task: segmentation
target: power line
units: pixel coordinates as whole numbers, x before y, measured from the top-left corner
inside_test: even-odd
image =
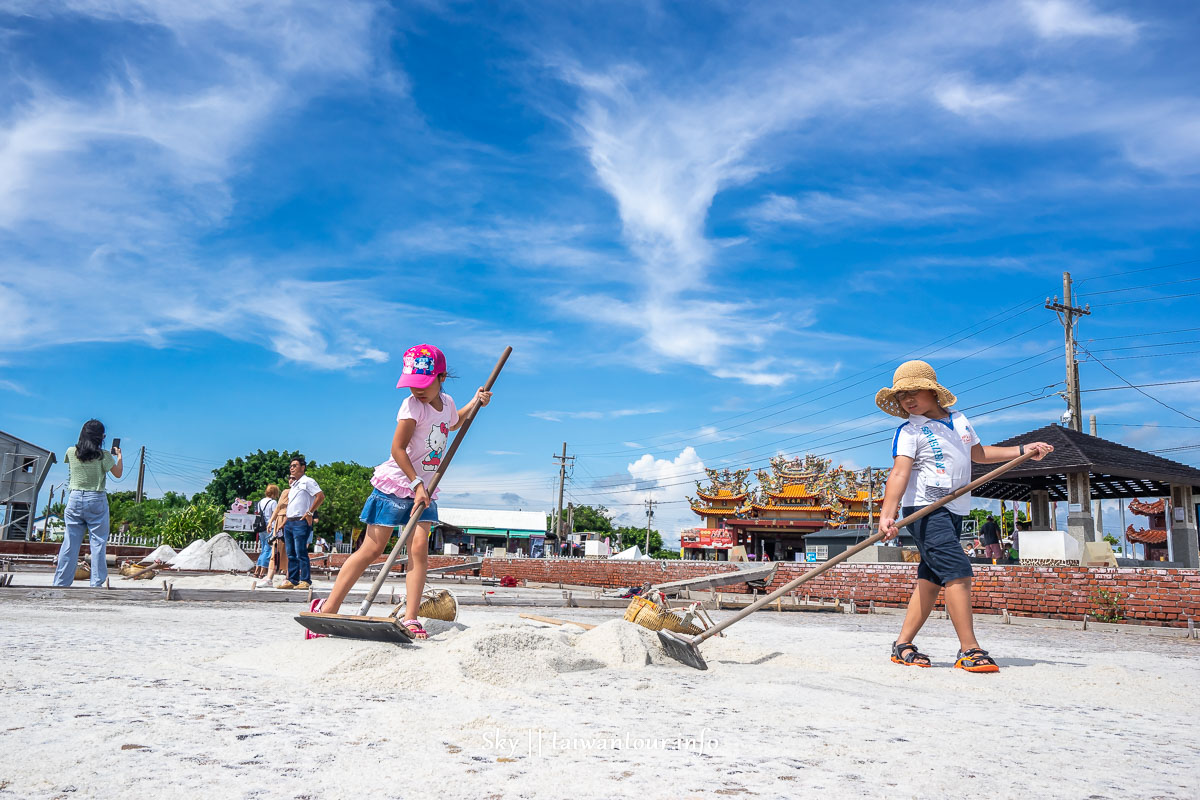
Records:
[[[1097,308],[1151,302],[1191,297],[1200,296],[1200,292],[1189,293],[1130,300],[1097,304]]]
[[[1127,275],[1147,272],[1200,263],[1200,258],[1156,266],[1116,272],[1080,280],[1076,283],[1086,283],[1096,280],[1100,280]]]
[[[1081,346],[1081,349],[1090,356],[1097,363],[1110,373],[1122,381],[1130,388],[1134,389],[1147,398],[1164,407],[1193,421],[1200,422],[1200,418],[1194,417],[1164,402],[1145,391],[1140,387],[1134,385],[1085,348]]]

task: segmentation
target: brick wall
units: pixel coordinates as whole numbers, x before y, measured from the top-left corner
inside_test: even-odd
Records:
[[[1186,627],[1189,617],[1200,617],[1200,571],[1187,569],[1048,567],[975,565],[974,606],[983,613],[999,613],[1003,608],[1016,615],[1080,620],[1083,614],[1097,615],[1100,611],[1095,595],[1101,588],[1118,595],[1126,622]],[[521,581],[571,584],[610,588],[665,582],[736,570],[730,563],[697,561],[618,561],[560,558],[538,559],[485,559],[480,566],[482,576],[499,578],[508,574]],[[906,603],[916,579],[917,564],[841,564],[798,588],[794,594],[855,601],[863,609],[872,601],[878,606],[899,607]],[[777,588],[806,571],[807,565],[781,561],[769,590]],[[59,545],[46,543],[8,542],[0,551],[55,554]],[[464,563],[464,556],[430,556],[430,567]],[[149,548],[109,548],[109,552],[123,557],[144,555]],[[751,590],[744,583],[721,587],[724,592],[747,593]],[[334,554],[333,565],[344,563],[347,555]]]
[[[976,565],[973,598],[977,612],[998,613],[1005,608],[1013,615],[1080,620],[1085,613],[1095,617],[1102,611],[1095,594],[1102,588],[1118,596],[1125,622],[1186,627],[1189,617],[1200,617],[1200,571],[1184,569],[1041,567]],[[574,584],[610,588],[670,581],[735,570],[731,564],[715,562],[658,561],[628,562],[582,559],[488,559],[483,560],[480,571],[486,577],[512,576],[522,581]],[[794,594],[855,601],[863,609],[872,601],[878,606],[899,607],[906,605],[916,579],[916,564],[841,564],[799,587]],[[806,564],[780,563],[768,590],[774,590],[808,570]],[[463,562],[463,557],[430,556],[431,567]],[[722,592],[749,593],[746,584],[734,584],[721,588]]]

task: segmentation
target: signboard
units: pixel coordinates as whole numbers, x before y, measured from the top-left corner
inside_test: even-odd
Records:
[[[253,532],[255,515],[253,514],[244,514],[228,512],[224,514],[223,530],[230,532]]]
[[[530,536],[530,557],[535,558],[541,558],[545,557],[545,536]]]
[[[681,530],[681,547],[686,548],[709,548],[728,549],[733,547],[735,535],[733,531],[725,529],[701,529],[697,528]]]

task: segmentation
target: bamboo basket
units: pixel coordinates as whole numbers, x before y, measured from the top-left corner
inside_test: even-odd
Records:
[[[919,563],[921,560],[919,552],[915,550],[903,549],[902,552],[902,558],[904,563]]]
[[[80,561],[77,565],[74,577],[75,580],[90,580],[91,574],[90,566],[84,561]]]
[[[437,592],[430,590],[425,592],[422,597],[422,602],[418,610],[417,616],[430,619],[435,619],[448,622],[456,622],[458,612],[458,603],[453,593],[444,589]],[[403,614],[407,599],[403,599],[393,610],[390,615],[399,618]]]
[[[699,627],[683,621],[678,615],[659,606],[652,601],[640,596],[634,596],[624,615],[624,619],[654,631],[665,629],[687,635],[697,635],[702,632]]]

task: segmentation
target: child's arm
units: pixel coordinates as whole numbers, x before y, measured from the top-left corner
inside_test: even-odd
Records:
[[[485,391],[483,387],[479,387],[473,399],[465,406],[459,410],[458,420],[453,426],[449,427],[449,431],[456,431],[462,426],[466,419],[469,419],[475,412],[478,407],[489,405],[493,392]]]
[[[879,529],[884,532],[884,541],[890,540],[898,536],[899,530],[895,524],[900,503],[908,484],[914,459],[907,456],[897,455],[894,459],[894,463],[887,480],[883,502],[881,508],[880,524]]]
[[[417,477],[417,472],[405,450],[416,428],[416,420],[411,418],[405,418],[398,421],[394,434],[391,452],[392,457],[401,470],[410,481],[414,481]],[[412,490],[414,497],[414,504],[420,503],[427,507],[430,505],[430,499],[423,482],[418,482]]]
[[[1018,446],[1001,447],[995,446],[985,446],[981,444],[974,445],[971,450],[972,461],[980,464],[1005,462],[1018,457],[1025,452],[1035,451],[1034,460],[1039,461],[1054,450],[1053,446],[1043,442],[1037,442]]]

